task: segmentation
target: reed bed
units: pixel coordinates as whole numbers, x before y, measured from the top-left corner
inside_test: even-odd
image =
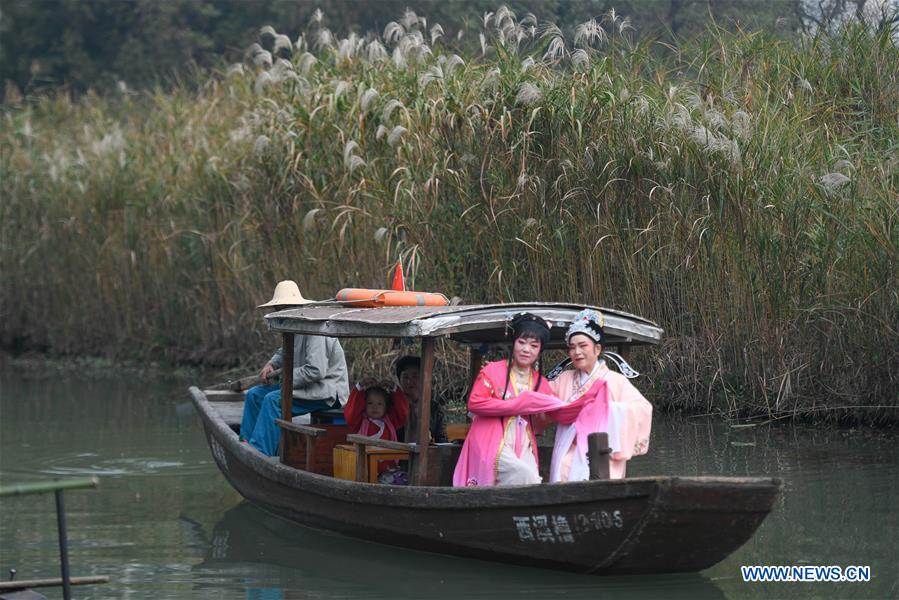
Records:
[[[659,408],[747,416],[805,416],[825,420],[896,421],[899,402],[899,234],[899,52],[890,31],[875,34],[855,25],[810,39],[784,40],[761,33],[715,30],[673,46],[642,41],[613,14],[568,31],[501,9],[464,34],[480,39],[480,53],[456,55],[455,37],[409,12],[381,32],[340,38],[316,18],[298,38],[264,28],[244,60],[179,90],[112,97],[46,97],[4,111],[0,128],[0,193],[2,340],[7,346],[221,365],[250,360],[273,343],[252,307],[268,298],[275,281],[292,277],[308,297],[327,298],[344,286],[382,286],[399,256],[415,289],[437,290],[474,302],[541,300],[582,302],[626,310],[654,319],[667,330],[664,344],[636,355],[650,396]]]

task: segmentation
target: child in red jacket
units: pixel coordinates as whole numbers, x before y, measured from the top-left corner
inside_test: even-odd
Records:
[[[345,417],[350,430],[358,434],[393,441],[398,441],[397,431],[403,428],[409,415],[409,403],[401,388],[392,384],[379,384],[370,378],[357,383],[351,392],[344,410]]]

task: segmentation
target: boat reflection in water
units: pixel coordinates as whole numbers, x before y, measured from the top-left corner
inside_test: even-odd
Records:
[[[203,561],[193,568],[198,595],[208,596],[212,588],[221,590],[223,586],[235,591],[243,589],[246,598],[257,600],[304,598],[481,598],[519,598],[524,595],[539,599],[563,593],[566,598],[614,599],[619,598],[725,598],[714,582],[699,574],[621,576],[598,577],[506,565],[408,550],[369,542],[308,528],[273,515],[247,502],[243,502],[225,513],[208,536],[197,523],[186,517],[182,519],[197,550],[203,550]]]

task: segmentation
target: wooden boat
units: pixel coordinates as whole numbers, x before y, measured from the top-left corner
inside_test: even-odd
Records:
[[[309,526],[408,548],[528,566],[594,574],[674,573],[699,571],[718,563],[748,540],[771,509],[781,489],[781,481],[769,478],[697,477],[664,476],[537,485],[454,489],[450,483],[459,445],[391,442],[351,435],[339,424],[300,425],[283,419],[281,456],[268,458],[238,439],[241,404],[239,394],[225,391],[205,392],[193,386],[190,393],[201,417],[213,457],[226,479],[247,499],[273,513]],[[502,343],[510,316],[523,310],[540,315],[552,325],[550,347],[562,347],[564,331],[583,306],[560,304],[507,304],[495,305],[358,309],[331,305],[309,305],[265,315],[270,330],[282,332],[285,364],[292,364],[293,334],[421,339],[422,363],[417,439],[428,439],[431,382],[436,339],[443,338],[470,348],[470,374],[478,373],[483,346]],[[626,313],[599,308],[605,316],[606,346],[624,354],[631,345],[658,343],[663,331],[654,323]],[[367,461],[376,450],[404,453],[410,460],[411,486],[387,485],[367,482]],[[334,447],[349,440],[355,446],[356,480],[334,478]],[[290,369],[283,373],[282,389],[292,389]]]

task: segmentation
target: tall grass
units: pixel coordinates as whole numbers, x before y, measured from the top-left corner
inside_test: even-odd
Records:
[[[5,343],[77,353],[164,357],[171,360],[219,364],[242,360],[271,343],[252,307],[268,296],[276,280],[292,277],[311,298],[327,298],[342,286],[381,286],[399,255],[416,289],[440,290],[472,302],[564,300],[624,309],[656,320],[667,330],[665,343],[639,358],[659,407],[758,415],[807,415],[827,419],[895,420],[899,371],[899,236],[896,229],[899,204],[899,53],[888,32],[876,36],[858,27],[799,41],[715,30],[674,47],[642,42],[612,15],[569,32],[502,10],[481,20],[481,55],[454,55],[451,36],[409,13],[377,35],[338,37],[316,21],[296,40],[265,29],[244,60],[191,89],[110,98],[56,96],[4,112],[1,125],[2,337]]]

